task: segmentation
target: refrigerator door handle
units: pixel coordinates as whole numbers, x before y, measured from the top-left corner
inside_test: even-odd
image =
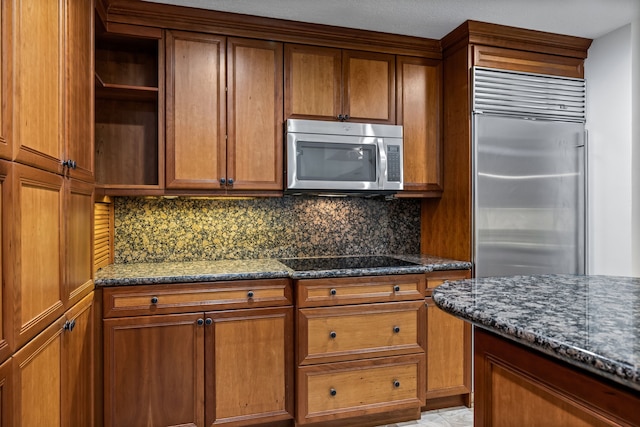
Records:
[[[583,234],[584,238],[583,251],[583,274],[590,274],[589,263],[590,244],[589,235],[589,189],[589,157],[588,130],[584,128],[581,147],[584,147],[584,156],[583,160],[584,174],[583,178],[584,180],[584,208],[584,227]]]

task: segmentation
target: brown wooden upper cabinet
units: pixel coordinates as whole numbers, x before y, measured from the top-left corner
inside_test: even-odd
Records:
[[[163,187],[164,167],[164,155],[163,121],[164,103],[162,82],[164,77],[164,43],[162,30],[120,25],[117,32],[107,32],[99,19],[96,26],[95,59],[95,140],[96,181],[106,189],[117,193],[126,190],[146,192],[158,191]]]
[[[22,0],[2,2],[3,26],[8,25],[5,21],[12,18],[11,29],[13,47],[11,59],[13,128],[13,160],[57,173],[67,173],[71,176],[93,182],[92,92],[93,80],[92,42],[93,38],[93,2],[89,0],[78,1],[74,0],[39,2],[36,6]],[[4,59],[7,33],[5,32],[3,51],[2,72],[7,73],[7,65]]]
[[[195,190],[206,189],[224,192],[283,191],[283,168],[282,53],[282,43],[176,31],[166,31],[166,189]]]
[[[294,118],[332,120],[346,120],[362,122],[396,124],[395,101],[395,55],[303,45],[287,44],[285,48],[285,118]]]
[[[442,114],[442,65],[440,60],[415,57],[397,56],[397,124],[403,125],[404,157],[404,191],[399,195],[404,196],[427,196],[440,195],[443,189],[442,180],[442,134],[441,130]]]

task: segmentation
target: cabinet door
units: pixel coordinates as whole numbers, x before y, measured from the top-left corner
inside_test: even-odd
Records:
[[[45,330],[16,353],[13,358],[14,399],[13,404],[14,426],[18,427],[45,426],[52,427],[61,426],[61,391],[62,337],[64,330],[65,317],[61,316]]]
[[[7,1],[3,1],[0,5],[0,158],[11,159],[12,149],[10,136],[11,128],[11,81],[10,77],[11,65],[11,47],[10,43],[11,37],[11,2]]]
[[[14,301],[12,297],[13,290],[10,272],[12,271],[10,266],[13,262],[13,258],[10,256],[14,250],[11,240],[11,231],[14,227],[13,218],[13,211],[11,198],[12,174],[11,163],[0,160],[0,238],[2,243],[0,246],[0,260],[8,259],[12,262],[4,268],[0,261],[0,279],[5,285],[0,288],[0,363],[6,360],[10,355],[13,349],[12,343],[13,327],[13,307]]]
[[[240,190],[283,190],[283,117],[282,96],[283,90],[282,43],[245,39],[229,38],[227,55],[228,96],[227,184],[229,189]]]
[[[61,161],[63,154],[64,117],[63,112],[64,70],[64,0],[13,0],[13,70],[13,132],[14,154],[18,161],[55,172],[62,172]]]
[[[430,400],[443,397],[460,396],[461,400],[458,404],[470,405],[471,380],[471,325],[443,311],[436,306],[431,297],[426,297],[427,313],[427,408],[430,408]],[[432,289],[441,284],[446,280],[464,279],[470,277],[468,271],[449,271],[451,272],[433,273],[428,276],[428,288]]]
[[[395,55],[356,51],[343,51],[343,114],[349,116],[348,120],[365,122],[395,124],[396,120],[395,103]]]
[[[13,247],[8,256],[12,261],[4,265],[12,270],[8,272],[12,283],[15,315],[14,320],[15,344],[17,348],[23,345],[64,312],[64,306],[62,285],[63,275],[62,243],[63,229],[63,178],[58,175],[18,164],[13,164],[13,219],[12,236]]]
[[[77,166],[69,170],[70,176],[89,181],[94,181],[94,169],[93,94],[94,83],[93,60],[93,21],[94,13],[93,0],[66,0],[66,91],[66,149],[65,160],[73,160]]]
[[[167,65],[166,84],[166,187],[177,189],[227,189],[220,181],[227,178],[226,163],[226,149],[225,38],[203,34],[168,31],[166,41],[166,61]]]
[[[285,118],[321,119],[328,120],[336,120],[338,115],[342,113],[342,102],[341,49],[289,44],[285,46]]]
[[[130,427],[191,425],[204,426],[204,327],[197,323],[204,323],[202,314],[180,314],[121,318],[104,320],[104,426],[109,427],[126,426]]]
[[[414,192],[442,191],[442,136],[441,132],[442,122],[441,116],[442,106],[442,69],[441,62],[422,58],[405,57],[399,56],[397,60],[397,124],[403,125],[404,147],[404,192]]]
[[[93,291],[66,313],[66,329],[63,335],[63,354],[61,394],[62,406],[62,424],[67,427],[86,426],[93,426],[94,408],[94,358]]]
[[[13,426],[13,382],[12,378],[13,378],[12,372],[13,368],[13,359],[10,358],[0,365],[0,426],[5,427]]]
[[[207,411],[206,418],[208,426],[231,423],[235,426],[246,426],[265,422],[291,419],[293,415],[293,324],[291,307],[243,310],[209,313],[207,317],[213,319],[213,328],[207,328],[206,347],[207,360],[205,370],[207,374]]]
[[[74,304],[93,289],[92,247],[93,201],[93,184],[87,183],[69,178],[66,182],[65,214],[66,245],[65,262],[65,289],[64,298],[68,307]]]

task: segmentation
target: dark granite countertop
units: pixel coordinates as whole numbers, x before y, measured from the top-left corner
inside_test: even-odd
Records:
[[[154,263],[113,264],[100,269],[96,274],[94,281],[97,287],[151,284],[184,283],[279,278],[317,278],[420,273],[443,270],[470,269],[471,263],[424,255],[391,255],[395,258],[413,262],[419,264],[414,266],[391,267],[360,269],[346,269],[315,271],[294,271],[275,259],[226,260]]]
[[[434,290],[433,297],[436,304],[443,310],[485,329],[533,348],[574,365],[640,391],[640,278],[600,276],[539,275],[472,279],[444,283]]]

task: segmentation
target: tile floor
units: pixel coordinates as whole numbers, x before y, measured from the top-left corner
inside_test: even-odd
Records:
[[[420,420],[411,421],[394,424],[390,424],[383,427],[409,427],[413,426],[420,427],[473,427],[473,409],[462,406],[460,407],[450,408],[423,412]]]

